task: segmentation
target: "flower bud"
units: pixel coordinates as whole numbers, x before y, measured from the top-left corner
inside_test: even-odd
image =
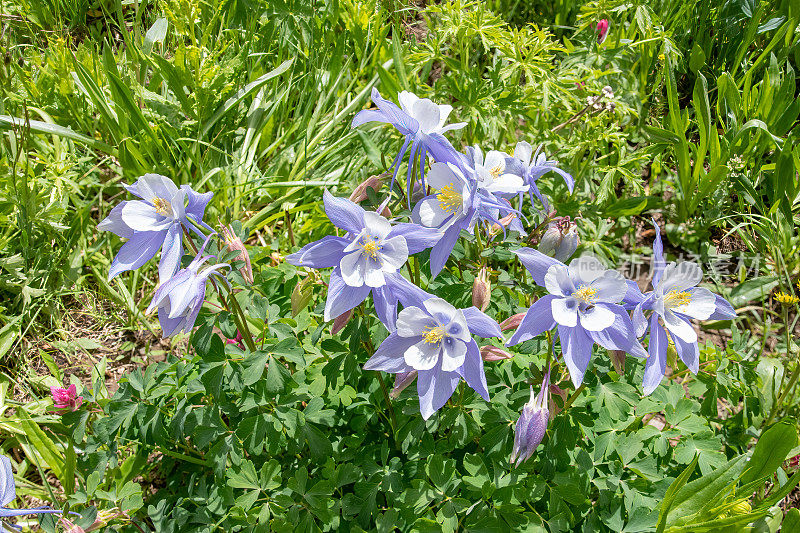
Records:
[[[391,399],[397,399],[403,390],[413,382],[417,377],[417,370],[411,370],[413,371],[397,373],[395,377],[394,385],[389,395]]]
[[[507,351],[497,347],[491,345],[487,345],[480,348],[480,352],[482,359],[486,362],[490,362],[504,360],[512,358],[514,354],[512,354]]]
[[[62,517],[59,520],[60,525],[65,529],[65,533],[85,533],[85,530],[79,526],[75,524],[66,518]]]
[[[299,283],[294,288],[290,299],[291,303],[292,317],[297,316],[309,303],[313,294],[312,288],[315,280],[315,275],[308,275]]]
[[[483,311],[485,311],[489,304],[491,296],[491,285],[489,281],[489,275],[485,266],[480,269],[473,283],[472,292],[472,305]]]
[[[526,313],[524,312],[513,315],[500,323],[500,327],[501,331],[507,331],[518,328],[520,324],[524,317]]]
[[[596,30],[597,36],[597,40],[598,44],[602,44],[606,39],[609,28],[609,21],[606,19],[602,19],[597,23]]]
[[[739,501],[734,505],[730,509],[730,515],[742,515],[751,513],[752,508],[750,504],[746,499],[742,499],[744,500]]]
[[[247,283],[253,284],[254,280],[251,263],[248,251],[243,243],[235,233],[231,226],[222,225],[221,228],[224,241],[228,251],[239,251],[240,253],[234,260],[243,261],[244,265],[240,269],[240,273]]]
[[[610,357],[615,370],[619,375],[623,375],[625,370],[626,354],[624,351],[618,350],[609,350]]]
[[[367,199],[368,197],[367,188],[371,188],[377,194],[382,187],[387,174],[382,174],[380,175],[371,176],[362,182],[354,189],[349,198],[352,202],[359,203]]]
[[[67,388],[51,386],[51,394],[53,399],[54,407],[57,409],[68,409],[72,411],[75,411],[80,408],[83,402],[82,396],[77,396],[77,392],[76,385],[72,384]]]
[[[553,257],[559,261],[564,262],[571,257],[578,247],[579,239],[576,223],[568,217],[557,217],[550,222],[539,244],[538,249],[541,253]]]
[[[487,234],[491,239],[497,235],[502,231],[503,227],[508,227],[515,218],[516,218],[516,214],[512,213],[502,218],[498,221],[501,224],[494,223],[489,226],[487,230]]]
[[[344,328],[344,327],[349,321],[353,314],[353,310],[351,309],[340,315],[334,319],[331,334],[336,334]]]
[[[549,419],[548,396],[550,374],[549,369],[544,377],[539,395],[534,397],[533,387],[531,387],[530,400],[525,405],[515,427],[515,437],[510,462],[518,465],[531,457],[542,440],[546,432],[547,424]]]

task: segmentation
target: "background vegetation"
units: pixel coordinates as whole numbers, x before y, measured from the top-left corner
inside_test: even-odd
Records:
[[[779,305],[775,291],[797,295],[800,193],[800,85],[800,5],[791,0],[471,1],[407,4],[391,0],[157,0],[5,0],[1,5],[0,126],[0,448],[14,462],[19,492],[27,501],[70,505],[86,529],[99,517],[110,522],[106,531],[401,530],[649,531],[659,527],[698,531],[798,529],[796,454],[797,304]],[[543,187],[560,215],[581,216],[581,246],[646,281],[654,215],[664,229],[668,256],[695,259],[740,313],[736,322],[711,324],[702,332],[701,371],[696,378],[679,368],[650,398],[641,399],[641,364],[617,366],[597,356],[585,392],[554,422],[535,459],[516,470],[508,465],[514,420],[527,397],[527,381],[543,363],[546,347],[532,340],[514,359],[488,365],[491,405],[466,390],[426,425],[410,392],[400,396],[389,417],[374,373],[361,371],[368,340],[376,344],[386,334],[370,314],[356,316],[338,336],[322,323],[323,285],[303,284],[305,307],[292,309],[292,291],[306,276],[280,259],[330,229],[320,203],[323,186],[346,196],[361,180],[386,170],[399,139],[390,129],[350,130],[353,113],[365,107],[373,85],[388,98],[405,89],[455,107],[454,118],[469,125],[450,136],[454,144],[510,151],[518,139],[540,145],[577,178],[574,195],[545,177]],[[224,313],[207,314],[193,340],[160,341],[156,319],[143,314],[155,286],[154,266],[106,282],[118,238],[94,227],[126,193],[121,187],[148,171],[215,193],[206,220],[239,221],[256,270],[256,283],[243,301],[265,349],[246,358],[212,332],[236,335]],[[495,249],[491,316],[501,320],[527,307],[502,265],[511,260],[507,245]],[[475,270],[465,262],[436,279],[435,287],[454,304],[466,305]],[[63,416],[51,412],[50,384],[77,383],[86,408]],[[611,21],[607,38],[600,44],[594,27],[601,18]],[[45,517],[42,528],[55,532],[56,521]],[[454,265],[465,255],[457,246]]]

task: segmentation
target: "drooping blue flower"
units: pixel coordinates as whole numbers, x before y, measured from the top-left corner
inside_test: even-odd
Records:
[[[532,146],[523,140],[516,145],[513,157],[507,159],[505,172],[522,177],[525,182],[529,187],[529,192],[532,204],[534,195],[540,200],[546,212],[550,210],[549,202],[539,189],[536,182],[540,177],[551,171],[560,175],[564,180],[571,194],[574,187],[574,179],[570,174],[558,167],[556,161],[547,160],[546,154],[538,152],[534,153]]]
[[[407,91],[402,91],[398,96],[400,107],[392,102],[382,98],[378,90],[373,87],[371,97],[378,110],[369,109],[358,112],[351,123],[353,128],[369,122],[379,122],[392,124],[405,138],[403,146],[391,165],[394,169],[390,190],[393,188],[401,161],[411,145],[407,176],[407,196],[410,204],[413,185],[412,172],[415,160],[418,164],[421,182],[425,184],[425,165],[429,155],[436,161],[457,163],[459,156],[453,146],[443,135],[447,131],[463,128],[467,123],[444,125],[453,107],[448,105],[439,105],[426,98],[422,99]]]
[[[0,455],[0,518],[4,518],[27,515],[42,514],[62,514],[61,510],[45,508],[17,509],[12,509],[8,508],[9,504],[16,499],[16,490],[12,467],[10,460],[5,455]],[[0,522],[0,525],[4,526],[8,524]]]
[[[706,289],[697,286],[702,280],[702,271],[696,263],[688,262],[666,264],[663,255],[663,246],[658,225],[653,221],[656,231],[656,237],[653,247],[653,290],[645,294],[635,295],[629,300],[638,302],[632,315],[637,336],[643,336],[649,328],[650,340],[643,384],[644,393],[648,395],[656,389],[666,373],[668,344],[671,337],[677,353],[686,366],[695,374],[699,369],[699,350],[697,333],[689,320],[726,320],[736,318],[736,312],[728,301]],[[648,320],[645,316],[645,311],[652,311]]]
[[[193,261],[185,268],[180,270],[158,287],[146,312],[148,313],[157,308],[159,320],[163,333],[166,337],[170,337],[182,331],[189,332],[193,327],[205,299],[206,285],[211,276],[217,276],[221,282],[228,283],[218,270],[229,266],[226,262],[208,266],[203,265],[214,256],[202,254],[213,235],[209,235]]]
[[[100,231],[110,231],[128,241],[122,246],[114,259],[109,272],[109,281],[124,271],[138,269],[153,257],[158,250],[162,249],[159,271],[159,279],[167,279],[177,272],[183,252],[182,228],[190,229],[205,237],[198,227],[204,227],[212,231],[202,220],[206,206],[213,196],[211,192],[199,195],[186,184],[178,188],[170,178],[156,174],[146,174],[125,189],[142,200],[124,201],[114,207],[108,216],[97,225]]]
[[[435,193],[420,200],[415,206],[412,213],[412,221],[429,228],[438,228],[442,233],[442,237],[431,250],[430,264],[431,272],[434,277],[441,271],[450,255],[462,229],[472,233],[479,222],[488,222],[500,224],[499,219],[502,215],[516,212],[507,201],[496,197],[491,193],[478,187],[478,181],[471,168],[450,163],[437,163],[432,165],[428,175],[428,184]],[[521,225],[511,228],[523,232]]]
[[[592,353],[592,348],[595,343],[607,349],[624,351],[636,357],[645,358],[646,352],[637,339],[631,319],[620,303],[627,292],[627,284],[619,272],[607,269],[595,258],[586,256],[573,259],[568,266],[555,259],[529,248],[522,248],[514,252],[531,274],[536,284],[547,289],[549,294],[538,299],[529,309],[507,346],[512,346],[533,338],[556,327],[564,358],[575,388],[581,384]]]
[[[363,367],[368,370],[381,370],[396,374],[416,371],[420,408],[423,418],[427,419],[447,402],[461,379],[488,401],[489,395],[480,350],[472,335],[483,337],[500,337],[502,334],[497,323],[476,308],[458,309],[442,299],[426,294],[424,300],[404,301],[404,308],[397,317],[397,328],[380,346]]]
[[[548,369],[543,379],[539,394],[535,396],[533,387],[530,388],[530,400],[525,404],[515,427],[515,437],[510,462],[517,465],[529,459],[533,454],[545,435],[549,417],[549,404],[550,369]]]
[[[326,214],[334,225],[348,233],[343,237],[329,236],[307,245],[285,259],[293,265],[314,268],[334,268],[330,278],[324,318],[327,322],[357,306],[372,292],[376,310],[379,318],[390,330],[394,329],[399,295],[409,291],[419,290],[397,272],[407,260],[409,256],[431,247],[442,237],[436,230],[409,223],[400,223],[393,225],[385,218],[377,213],[365,210],[348,199],[335,197],[326,190],[323,197]]]

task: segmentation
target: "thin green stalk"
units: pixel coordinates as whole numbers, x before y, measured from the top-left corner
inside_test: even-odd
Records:
[[[785,399],[789,392],[793,390],[800,376],[800,362],[795,362],[794,369],[786,389],[783,389],[783,386],[786,370],[782,373],[781,384],[779,387],[780,394],[771,409],[769,415],[763,425],[763,427],[767,427],[777,414]],[[785,326],[786,340],[787,368],[792,361],[791,348],[791,326],[788,317],[788,306],[783,304],[783,317]]]
[[[568,399],[563,406],[562,411],[566,411],[583,391],[587,385],[583,382]]]

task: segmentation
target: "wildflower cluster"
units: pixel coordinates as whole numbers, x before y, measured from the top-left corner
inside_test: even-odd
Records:
[[[526,141],[517,142],[513,155],[472,146],[460,153],[443,135],[465,124],[445,124],[452,108],[406,92],[399,93],[399,107],[373,90],[372,99],[377,108],[360,111],[352,121],[353,128],[371,122],[389,123],[403,135],[403,143],[392,165],[393,173],[388,195],[374,212],[355,203],[365,198],[367,186],[378,192],[382,181],[371,177],[347,199],[325,190],[322,198],[326,215],[342,235],[328,235],[285,258],[292,265],[314,269],[331,269],[323,318],[340,331],[356,307],[371,296],[376,315],[390,333],[363,368],[396,374],[392,398],[416,380],[421,416],[427,419],[444,406],[462,380],[486,400],[490,400],[483,363],[514,357],[506,350],[491,346],[479,347],[474,337],[503,339],[504,331],[515,330],[505,344],[507,348],[546,334],[552,350],[557,341],[573,386],[581,387],[595,344],[615,353],[645,359],[644,393],[652,393],[666,373],[669,342],[690,370],[697,373],[699,361],[698,337],[690,320],[729,319],[736,315],[729,302],[698,286],[703,276],[695,263],[665,264],[658,228],[654,251],[653,290],[644,294],[636,284],[591,256],[582,256],[567,262],[579,247],[578,220],[556,216],[537,181],[548,172],[558,174],[572,193],[574,178]],[[158,284],[147,311],[157,310],[164,335],[191,331],[204,302],[209,281],[220,291],[232,289],[220,271],[231,265],[203,252],[218,233],[201,220],[212,193],[199,194],[187,186],[177,187],[166,177],[148,173],[127,189],[141,199],[118,204],[98,227],[128,239],[113,262],[110,277],[142,265],[162,249]],[[482,260],[473,287],[473,306],[461,310],[400,274],[410,257],[430,249],[429,267],[432,280],[443,270],[458,240],[467,233],[488,244],[510,231],[539,238],[539,249],[521,248],[513,251],[542,293],[525,312],[499,324],[485,313],[492,293],[486,262]],[[518,463],[530,458],[545,435],[549,413],[550,375],[549,367],[538,395],[525,406],[518,422],[512,459]],[[220,227],[219,247],[240,261],[244,281],[253,280],[246,249],[229,227]],[[411,211],[407,221],[392,217],[388,206],[394,192],[402,199],[402,189],[393,187],[404,155],[409,154],[404,197]],[[241,309],[233,308],[238,347],[255,349]],[[179,268],[184,242],[194,248],[193,234],[204,242],[186,268]],[[296,290],[299,298],[311,298],[305,281]],[[522,210],[528,197],[534,214],[529,222]],[[646,349],[642,343],[648,330],[650,334]],[[65,395],[62,406],[72,406]]]

